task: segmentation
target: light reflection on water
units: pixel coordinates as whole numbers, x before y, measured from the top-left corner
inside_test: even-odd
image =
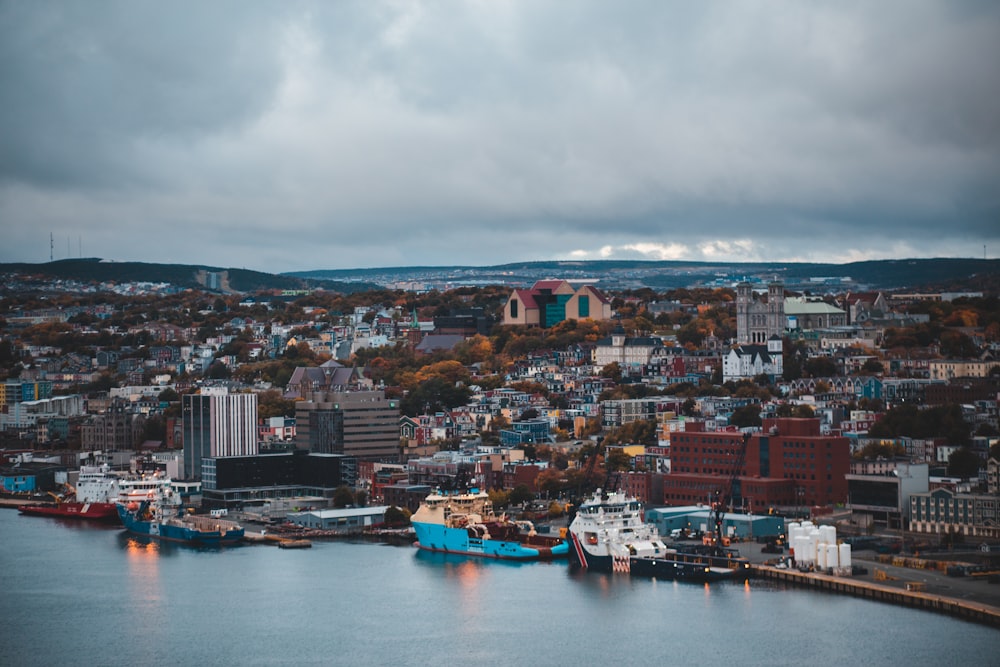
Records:
[[[104,665],[284,664],[288,665],[433,664],[577,665],[608,661],[618,664],[733,664],[802,665],[803,656],[789,653],[790,638],[806,638],[813,664],[989,664],[995,655],[997,631],[937,615],[835,595],[784,589],[767,582],[702,585],[573,571],[564,563],[524,563],[479,559],[369,543],[315,542],[311,550],[283,550],[270,546],[199,549],[128,536],[124,531],[61,526],[59,522],[20,520],[16,513],[0,511],[0,616],[5,622],[4,641],[0,642],[0,665],[47,665],[86,662]]]

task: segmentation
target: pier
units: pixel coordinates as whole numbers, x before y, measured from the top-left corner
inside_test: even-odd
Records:
[[[840,577],[811,572],[802,572],[792,569],[782,569],[760,564],[753,566],[755,576],[792,585],[812,588],[834,593],[844,594],[941,613],[1000,629],[1000,607],[928,593],[924,582],[899,581],[897,586],[848,577]]]

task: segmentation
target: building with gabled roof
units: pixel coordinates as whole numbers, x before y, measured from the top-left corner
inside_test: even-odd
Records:
[[[532,288],[514,290],[505,305],[503,324],[508,325],[533,325],[547,328],[568,319],[577,320],[589,319],[598,320],[606,320],[612,317],[611,301],[598,289],[590,284],[575,288],[566,280],[545,280],[536,282]]]
[[[772,336],[765,345],[753,345],[745,344],[734,347],[722,360],[723,382],[733,380],[750,379],[762,374],[767,375],[774,379],[780,379],[783,374],[782,340],[777,336]]]

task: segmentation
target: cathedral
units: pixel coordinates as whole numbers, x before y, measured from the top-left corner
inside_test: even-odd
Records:
[[[772,283],[768,285],[767,301],[756,301],[751,285],[744,282],[737,285],[736,305],[737,309],[737,343],[744,344],[765,345],[772,336],[781,337],[785,331],[784,291],[782,283]]]

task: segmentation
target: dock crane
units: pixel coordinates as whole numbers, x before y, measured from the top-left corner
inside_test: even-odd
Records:
[[[744,432],[740,443],[736,451],[736,458],[726,484],[717,490],[715,500],[712,505],[711,514],[714,526],[714,532],[712,536],[706,538],[705,543],[714,545],[718,550],[729,545],[729,539],[723,535],[723,521],[726,507],[731,503],[734,497],[737,484],[744,467],[748,445],[751,436],[750,432]]]

